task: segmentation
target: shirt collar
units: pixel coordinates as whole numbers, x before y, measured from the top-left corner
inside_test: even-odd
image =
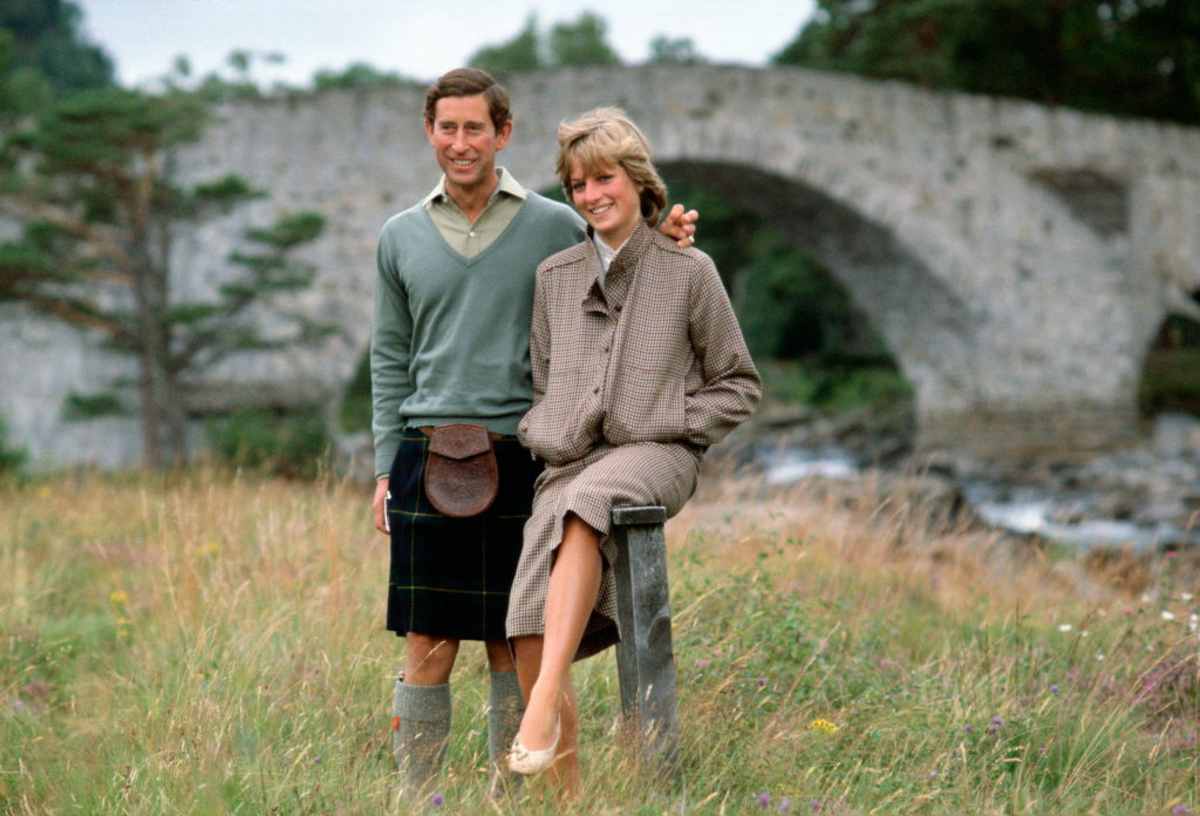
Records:
[[[489,206],[501,193],[519,200],[526,199],[528,192],[515,178],[512,174],[502,167],[497,167],[498,184],[488,201]],[[445,188],[446,178],[443,173],[437,184],[421,203],[427,209],[436,204],[440,204],[444,202],[454,204],[447,194]]]

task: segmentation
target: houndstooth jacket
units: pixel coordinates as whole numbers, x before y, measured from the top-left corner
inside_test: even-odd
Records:
[[[619,445],[640,442],[682,443],[703,449],[715,443],[751,414],[761,395],[761,383],[715,265],[707,255],[693,248],[681,249],[670,239],[640,222],[600,282],[601,263],[590,239],[543,260],[537,269],[530,344],[534,402],[518,426],[520,439],[536,456],[555,466],[579,459],[600,443]]]

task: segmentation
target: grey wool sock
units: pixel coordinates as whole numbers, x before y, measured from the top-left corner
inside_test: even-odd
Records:
[[[392,747],[398,769],[404,777],[405,788],[414,793],[423,787],[438,773],[445,754],[451,728],[451,697],[449,684],[429,686],[412,685],[397,679],[394,689]]]
[[[493,766],[507,767],[505,760],[508,751],[518,731],[524,710],[524,704],[516,672],[491,672],[489,697],[488,730],[489,756]]]

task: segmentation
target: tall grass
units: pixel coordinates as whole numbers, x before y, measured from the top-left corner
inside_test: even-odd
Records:
[[[612,654],[581,663],[576,672],[582,703],[585,797],[568,812],[610,814],[785,812],[835,814],[1179,814],[1200,806],[1200,685],[1194,615],[1197,572],[1186,556],[1157,560],[1072,558],[949,525],[919,499],[881,498],[872,490],[767,495],[711,485],[668,527],[683,742],[679,774],[672,780],[639,766],[627,741],[615,738],[619,704]],[[370,527],[364,490],[338,483],[309,484],[247,478],[209,469],[185,478],[83,477],[11,486],[0,492],[0,809],[13,814],[334,813],[551,813],[563,810],[539,782],[506,796],[489,799],[485,723],[487,668],[480,649],[464,648],[455,675],[455,730],[437,800],[396,801],[388,744],[390,690],[403,648],[382,626],[388,545]]]

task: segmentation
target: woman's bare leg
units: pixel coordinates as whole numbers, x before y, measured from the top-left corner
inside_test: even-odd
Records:
[[[569,676],[569,670],[599,592],[602,562],[599,546],[601,534],[571,513],[565,520],[563,535],[551,573],[545,609],[545,630],[536,680],[528,691],[526,710],[520,729],[520,740],[530,750],[546,749],[553,740],[555,723],[562,712],[560,754],[570,746],[570,758],[562,770],[574,769],[567,774],[578,778],[576,752],[578,723]],[[527,676],[521,678],[523,685],[529,672],[522,672],[521,646],[518,646],[518,673]]]

